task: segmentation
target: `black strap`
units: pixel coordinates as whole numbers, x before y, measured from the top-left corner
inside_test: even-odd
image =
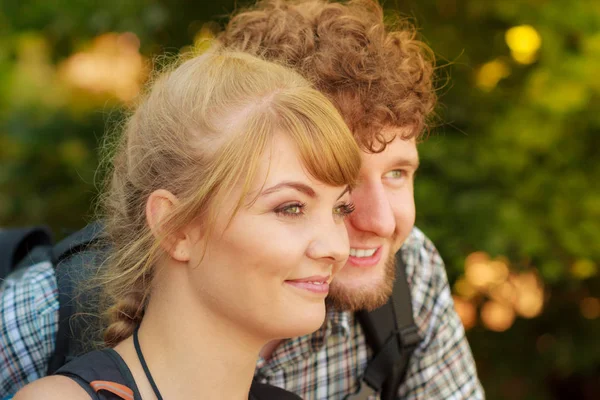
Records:
[[[145,360],[139,343],[138,333],[139,329],[139,324],[135,329],[133,335],[133,340],[135,349],[145,374],[158,400],[164,400],[154,380]]]
[[[249,400],[303,400],[299,396],[293,393],[278,387],[253,381],[250,390],[249,396]]]
[[[363,327],[368,344],[373,350],[374,356],[367,365],[359,389],[355,394],[348,396],[346,400],[366,400],[371,394],[380,393],[382,400],[391,400],[396,398],[398,389],[404,377],[411,355],[421,339],[418,334],[418,329],[413,319],[411,293],[408,284],[405,267],[400,250],[396,255],[396,277],[392,295],[386,304],[379,308],[372,311],[357,311],[357,317]]]
[[[61,375],[66,376],[76,381],[82,388],[88,392],[93,399],[122,399],[118,395],[113,395],[109,392],[101,391],[97,393],[91,388],[90,384],[94,381],[108,381],[120,384],[126,386],[132,390],[134,395],[134,400],[141,400],[141,396],[132,374],[127,365],[118,353],[114,349],[108,348],[107,349],[92,351],[75,359],[55,372],[56,375]]]
[[[59,303],[58,329],[55,344],[55,350],[48,363],[48,375],[52,374],[70,360],[69,356],[70,345],[72,334],[70,323],[71,318],[75,312],[74,295],[75,297],[75,283],[73,277],[73,273],[67,264],[71,257],[93,243],[99,238],[102,228],[102,224],[98,221],[90,224],[81,230],[76,232],[59,242],[52,250],[55,264]]]
[[[258,383],[260,382],[253,381],[250,389],[249,398],[251,400],[301,400],[301,398],[294,394],[283,389],[266,384]],[[134,331],[133,336],[133,340],[135,349],[145,374],[158,400],[164,400],[154,380],[145,360],[140,345],[138,336],[139,324]]]
[[[396,253],[396,278],[394,290],[392,297],[394,311],[397,331],[396,336],[396,342],[399,347],[399,351],[400,359],[395,363],[393,372],[389,376],[382,389],[382,400],[389,399],[395,399],[398,394],[398,389],[404,379],[412,354],[421,340],[413,317],[411,289],[408,285],[408,279],[406,273],[406,267],[402,258],[401,252]]]
[[[53,241],[51,232],[46,226],[37,226],[35,227],[18,228],[4,229],[0,230],[0,279],[4,278],[16,269],[17,265],[23,261],[27,261],[35,248],[43,247],[47,249],[51,247]],[[43,258],[48,259],[49,255],[45,253]]]

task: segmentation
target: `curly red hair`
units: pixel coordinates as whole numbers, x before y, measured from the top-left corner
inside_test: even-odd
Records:
[[[381,152],[390,140],[381,134],[383,128],[390,126],[407,128],[403,139],[420,137],[427,128],[427,121],[437,101],[432,82],[434,63],[433,53],[426,44],[418,39],[415,27],[404,20],[394,25],[386,23],[381,6],[375,0],[353,0],[343,4],[317,0],[261,0],[256,5],[235,14],[218,38],[224,46],[263,56],[269,60],[280,62],[296,70],[308,79],[336,105],[362,148],[372,152]]]

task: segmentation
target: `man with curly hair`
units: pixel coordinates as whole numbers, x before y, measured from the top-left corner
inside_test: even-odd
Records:
[[[365,367],[373,352],[366,343],[364,331],[352,311],[376,309],[386,303],[392,292],[395,276],[394,254],[401,249],[411,294],[413,315],[421,340],[412,357],[397,395],[407,399],[476,399],[484,396],[462,325],[454,309],[444,265],[434,246],[415,225],[413,182],[419,163],[417,143],[425,131],[436,100],[433,82],[433,53],[417,36],[414,26],[399,19],[394,25],[385,22],[382,9],[375,0],[355,0],[342,4],[319,0],[264,0],[234,15],[218,39],[226,46],[280,62],[296,70],[315,84],[338,108],[363,150],[363,163],[358,184],[351,194],[356,210],[347,220],[351,248],[349,259],[332,284],[329,298],[331,305],[326,322],[321,330],[312,335],[274,343],[263,350],[256,374],[260,380],[292,391],[307,399],[342,399],[358,390]]]

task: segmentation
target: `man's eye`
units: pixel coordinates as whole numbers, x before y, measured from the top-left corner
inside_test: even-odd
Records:
[[[407,173],[406,172],[405,170],[392,170],[385,174],[385,177],[395,179],[397,179],[405,177]]]

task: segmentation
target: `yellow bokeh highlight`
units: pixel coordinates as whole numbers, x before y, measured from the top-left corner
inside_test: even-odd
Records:
[[[457,296],[453,296],[455,309],[460,318],[465,330],[468,330],[475,326],[477,319],[477,314],[475,305],[471,302],[465,299],[461,298]]]
[[[521,317],[528,318],[533,318],[537,316],[542,312],[544,303],[544,290],[540,280],[535,272],[524,272],[511,277],[511,282],[514,286],[516,290],[516,295],[513,302],[514,309]]]
[[[490,256],[485,252],[481,251],[477,251],[468,255],[465,260],[465,266],[468,266],[475,263],[486,262],[490,261]]]
[[[496,59],[485,64],[479,69],[476,75],[476,83],[479,88],[485,91],[490,91],[495,88],[500,80],[509,76],[511,71],[509,66],[502,60]]]
[[[215,28],[214,24],[210,23],[205,23],[196,33],[193,40],[193,44],[187,45],[180,48],[179,53],[184,56],[195,55],[199,55],[210,49],[214,42],[215,38]]]
[[[476,288],[466,279],[462,277],[455,282],[454,287],[454,291],[463,298],[468,299],[468,300],[476,296],[478,292]]]
[[[501,283],[507,279],[509,273],[509,269],[505,262],[497,260],[484,262],[475,262],[467,263],[465,270],[465,276],[467,281],[476,288],[488,288]]]
[[[104,34],[95,38],[89,49],[72,55],[59,67],[60,76],[68,83],[74,87],[98,94],[106,94],[115,97],[124,102],[128,102],[137,96],[146,77],[147,71],[144,58],[139,52],[140,42],[136,35],[128,32],[123,34],[111,33]]]
[[[510,306],[494,301],[488,301],[483,306],[481,312],[481,319],[485,326],[489,329],[497,332],[501,332],[505,331],[511,327],[515,319],[515,312]]]
[[[201,28],[197,33],[194,38],[194,46],[197,51],[203,52],[207,50],[212,44],[215,38],[215,34],[210,24],[204,24]]]
[[[518,295],[517,290],[514,285],[510,282],[506,281],[490,289],[488,293],[491,299],[495,300],[499,302],[512,304],[515,302]]]
[[[505,40],[511,52],[512,57],[518,62],[524,64],[532,64],[537,58],[537,53],[541,46],[542,40],[540,35],[535,28],[529,25],[521,25],[509,28],[505,34]]]
[[[539,315],[543,308],[543,294],[539,291],[534,292],[529,292],[521,293],[517,298],[514,304],[515,309],[519,315],[525,318],[533,318]]]
[[[511,56],[518,62],[522,64],[531,64],[537,60],[537,54],[535,53],[523,53],[515,52],[511,51]]]
[[[512,51],[523,53],[531,53],[537,51],[541,46],[541,37],[537,31],[531,25],[520,25],[508,29],[505,35],[505,39],[507,44]]]
[[[582,315],[587,319],[595,319],[600,317],[600,299],[593,297],[586,297],[581,301],[580,306],[580,310]]]
[[[571,268],[571,272],[572,276],[578,279],[587,279],[596,275],[597,273],[597,265],[592,261],[588,259],[580,259],[573,264]]]
[[[486,252],[475,252],[466,257],[464,275],[457,280],[454,286],[455,300],[455,307],[461,318],[465,327],[473,325],[477,317],[470,314],[476,311],[475,300],[486,299],[485,303],[481,310],[481,320],[486,328],[500,332],[509,328],[513,323],[517,315],[524,318],[533,318],[541,314],[543,310],[546,296],[544,286],[536,269],[531,267],[527,271],[521,272],[511,271],[509,260],[501,256],[492,259]]]

